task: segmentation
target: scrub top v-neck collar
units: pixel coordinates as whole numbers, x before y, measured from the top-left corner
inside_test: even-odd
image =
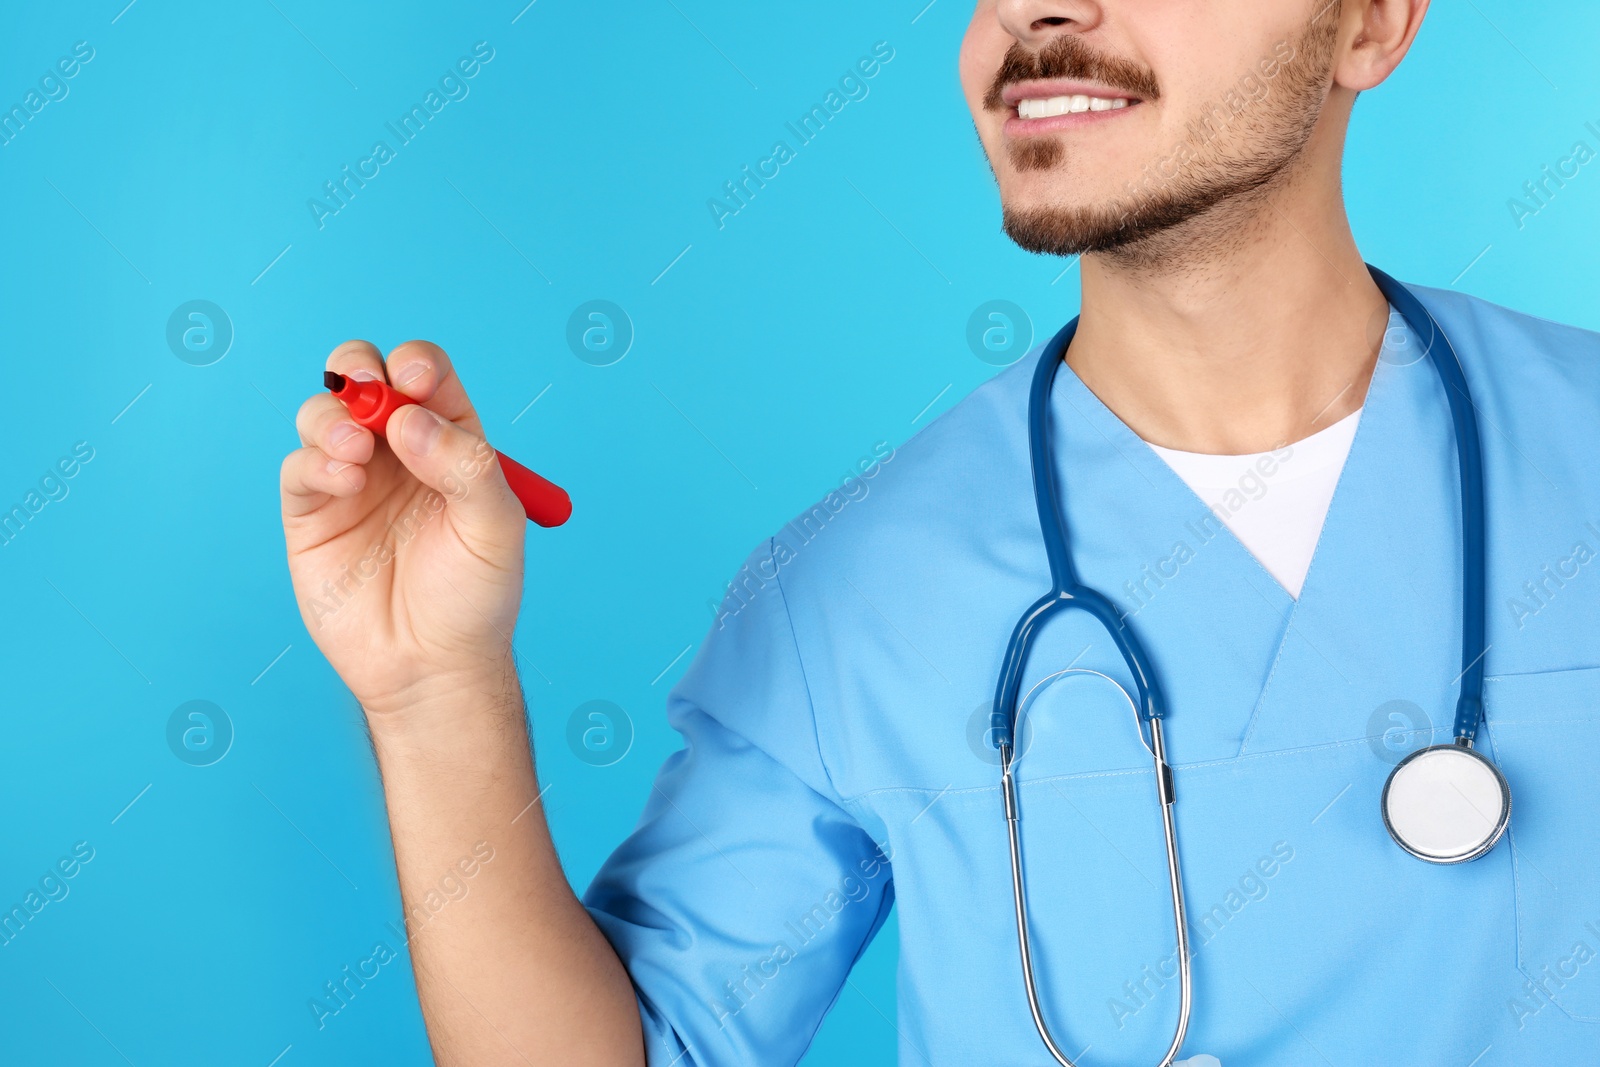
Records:
[[[1054,466],[1081,578],[1117,603],[1150,650],[1173,716],[1172,756],[1177,764],[1234,758],[1249,751],[1357,738],[1364,735],[1371,703],[1393,688],[1438,704],[1453,671],[1434,682],[1439,651],[1448,654],[1456,635],[1431,635],[1459,601],[1457,506],[1448,410],[1436,377],[1426,361],[1404,363],[1391,357],[1408,339],[1386,346],[1371,380],[1361,419],[1298,602],[1172,470],[1066,366],[1051,397]],[[1420,613],[1415,626],[1397,628],[1408,635],[1373,660],[1360,639],[1371,611],[1392,610],[1397,593]],[[1322,686],[1322,696],[1313,700],[1306,687]]]

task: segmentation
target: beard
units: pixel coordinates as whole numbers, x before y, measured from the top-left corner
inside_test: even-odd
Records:
[[[1119,251],[1128,260],[1154,264],[1164,255],[1152,238],[1199,218],[1228,203],[1244,200],[1285,176],[1310,140],[1326,99],[1338,32],[1338,1],[1316,0],[1319,8],[1295,36],[1290,59],[1280,63],[1275,79],[1255,82],[1266,87],[1234,107],[1215,103],[1191,126],[1189,135],[1161,164],[1147,167],[1138,183],[1128,182],[1128,195],[1109,204],[1069,207],[1004,208],[1004,230],[1010,238],[1028,252],[1065,256]],[[1089,77],[1154,101],[1154,74],[1093,54],[1080,38],[1064,35],[1033,57],[1014,46],[996,78],[988,100],[996,102],[1005,83],[1031,77]],[[1068,152],[1060,137],[1036,137],[1017,142],[1006,149],[1012,166],[1022,172],[1057,167]],[[1168,177],[1159,171],[1173,159],[1177,170]]]

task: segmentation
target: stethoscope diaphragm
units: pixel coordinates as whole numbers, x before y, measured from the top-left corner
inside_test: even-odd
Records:
[[[1411,753],[1393,769],[1385,786],[1381,803],[1384,822],[1389,834],[1402,849],[1419,859],[1438,864],[1453,864],[1473,860],[1489,852],[1506,830],[1512,805],[1508,783],[1494,763],[1464,743],[1434,745]]]

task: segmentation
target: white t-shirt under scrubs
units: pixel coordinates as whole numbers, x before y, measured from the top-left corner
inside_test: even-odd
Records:
[[[1333,495],[1354,438],[1361,413],[1360,409],[1338,422],[1302,440],[1271,452],[1246,455],[1215,455],[1184,452],[1151,445],[1156,454],[1189,486],[1244,546],[1291,595],[1298,598],[1313,557]]]

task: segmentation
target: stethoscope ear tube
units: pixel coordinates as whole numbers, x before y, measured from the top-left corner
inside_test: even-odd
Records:
[[[1049,402],[1053,386],[1078,325],[1076,317],[1059,331],[1044,348],[1033,375],[1028,404],[1030,463],[1037,515],[1052,580],[1051,591],[1030,606],[1017,623],[1009,641],[997,685],[994,707],[999,714],[997,742],[1014,742],[1018,699],[1033,635],[1047,618],[1071,606],[1095,616],[1116,644],[1130,672],[1138,694],[1136,714],[1145,723],[1164,717],[1167,709],[1148,654],[1119,611],[1106,597],[1078,582],[1057,488],[1049,436]]]
[[[1150,721],[1151,749],[1159,798],[1169,877],[1179,973],[1180,1011],[1169,1048],[1156,1067],[1171,1067],[1186,1037],[1192,1010],[1192,969],[1181,867],[1174,818],[1174,793],[1171,768],[1166,761],[1164,735],[1161,719]],[[1021,852],[1020,827],[1020,806],[1017,800],[1012,748],[1008,742],[1001,745],[1002,788],[1006,817],[1018,945],[1025,990],[1035,1027],[1048,1052],[1061,1067],[1078,1067],[1057,1044],[1043,1011],[1035,976],[1028,919],[1025,868]]]
[[[1031,468],[1037,513],[1052,578],[1052,590],[1029,607],[1012,632],[996,687],[995,706],[1000,722],[997,739],[1001,755],[1002,793],[1008,831],[1014,905],[1025,988],[1035,1026],[1048,1051],[1061,1067],[1076,1067],[1054,1040],[1040,1003],[1035,977],[1028,921],[1024,863],[1021,855],[1020,813],[1014,769],[1020,689],[1032,641],[1040,626],[1056,613],[1070,607],[1088,612],[1103,626],[1122,654],[1138,693],[1138,700],[1128,697],[1143,741],[1143,726],[1147,723],[1166,848],[1180,972],[1180,1008],[1172,1044],[1157,1067],[1168,1067],[1177,1056],[1187,1032],[1192,1004],[1191,966],[1181,873],[1173,814],[1172,772],[1166,760],[1161,722],[1166,708],[1143,645],[1108,598],[1078,583],[1055,481],[1049,438],[1049,397],[1078,322],[1075,318],[1047,344],[1034,373],[1028,410]]]

